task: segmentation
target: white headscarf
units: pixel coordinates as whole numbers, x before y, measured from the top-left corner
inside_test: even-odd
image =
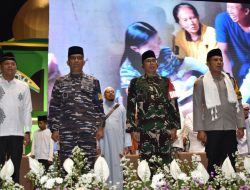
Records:
[[[220,106],[221,104],[218,89],[215,83],[211,73],[209,70],[204,76],[203,80],[205,97],[206,107],[209,109],[211,109],[212,120],[214,120],[218,118],[217,114],[217,110],[216,106]],[[236,103],[237,111],[238,112],[240,111],[236,93],[235,92],[233,85],[228,75],[224,72],[221,73],[224,75],[224,79],[226,86],[228,97],[228,101],[231,103]]]

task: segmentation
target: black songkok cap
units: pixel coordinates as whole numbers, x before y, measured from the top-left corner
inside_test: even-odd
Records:
[[[5,52],[7,53],[3,53],[0,58],[0,63],[1,63],[7,60],[12,60],[16,62],[14,54],[11,52]]]
[[[142,64],[143,64],[145,59],[150,58],[156,58],[156,57],[153,51],[151,50],[149,50],[145,52],[142,54]]]
[[[41,121],[47,121],[47,116],[46,115],[44,116],[38,116],[38,122]]]
[[[82,47],[78,46],[73,46],[69,48],[68,51],[68,57],[74,54],[80,54],[84,56],[83,49]]]
[[[218,56],[222,57],[222,53],[220,49],[216,48],[218,49],[213,49],[208,52],[207,57],[207,62],[208,62],[210,58],[214,56]]]

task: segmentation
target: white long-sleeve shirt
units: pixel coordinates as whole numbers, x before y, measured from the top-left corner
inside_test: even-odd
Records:
[[[187,132],[190,143],[189,152],[205,152],[205,148],[204,145],[202,145],[201,141],[198,140],[197,137],[198,132],[193,131],[193,113],[191,112],[192,113],[188,113],[185,118],[184,125],[186,132]]]
[[[32,144],[31,155],[34,155],[35,157],[35,159],[42,159],[52,161],[53,159],[53,153],[54,143],[52,139],[51,138],[51,131],[48,129],[41,130],[39,129],[34,133],[33,138]]]
[[[15,79],[8,81],[3,78],[0,78],[0,136],[8,136],[12,135],[19,136],[24,136],[24,132],[31,130],[32,123],[32,119],[31,115],[32,107],[30,91],[29,87],[26,83],[19,80]]]

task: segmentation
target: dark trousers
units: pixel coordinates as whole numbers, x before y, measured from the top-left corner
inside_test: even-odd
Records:
[[[220,167],[228,155],[229,157],[233,167],[235,168],[235,159],[232,155],[237,151],[237,146],[236,131],[234,130],[230,130],[228,131],[207,131],[207,143],[205,149],[207,155],[208,161],[208,166],[207,170],[210,175],[212,171],[215,175],[215,170],[213,165],[215,164]]]
[[[62,168],[64,161],[72,155],[72,150],[73,150],[75,146],[77,146],[81,148],[85,154],[85,158],[89,160],[86,162],[90,165],[90,169],[94,168],[94,164],[96,159],[96,142],[95,131],[89,127],[89,131],[82,131],[80,132],[67,130],[63,130],[59,131],[60,135],[60,147],[59,156],[61,168]],[[66,173],[64,169],[62,169],[62,174],[64,177]]]
[[[2,165],[3,166],[6,160],[11,159],[13,163],[14,167],[13,181],[17,183],[19,183],[19,173],[22,156],[23,148],[23,136],[4,136],[0,137],[0,165]]]
[[[45,168],[45,169],[47,172],[50,165],[48,160],[42,159],[38,159],[38,162],[42,163]]]

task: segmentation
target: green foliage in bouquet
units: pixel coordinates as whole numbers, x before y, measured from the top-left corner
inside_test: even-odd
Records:
[[[103,174],[104,173],[98,173],[90,169],[87,158],[84,156],[86,156],[82,149],[76,146],[72,151],[72,155],[70,158],[73,162],[73,166],[69,172],[65,163],[67,162],[64,163],[64,168],[69,173],[65,176],[64,181],[64,187],[65,187],[69,190],[74,190],[78,188],[80,189],[84,189],[107,190],[109,189],[107,184],[102,180]],[[98,160],[98,158],[96,162],[100,161]],[[102,165],[99,166],[102,167]]]
[[[134,169],[133,163],[131,163],[129,159],[125,157],[122,157],[121,161],[121,165],[123,169],[123,179],[124,177],[123,186],[124,190],[132,190],[130,189],[138,190],[142,190],[145,186],[147,184],[143,184],[143,182],[138,179],[136,172]]]
[[[32,183],[35,188],[42,190],[47,190],[51,189],[51,190],[56,188],[58,189],[62,188],[63,190],[63,180],[61,176],[60,168],[60,164],[58,158],[58,154],[57,152],[54,156],[54,160],[51,166],[49,167],[48,172],[46,172],[44,166],[36,160],[29,158],[29,162],[31,170],[27,173],[25,177],[31,180]]]
[[[67,174],[63,179],[62,176],[62,168],[60,168],[60,164],[57,153],[54,157],[53,164],[49,168],[48,172],[45,171],[43,165],[37,161],[31,158],[29,158],[30,167],[31,169],[26,176],[26,177],[30,179],[35,187],[40,190],[75,190],[79,189],[90,190],[94,189],[97,190],[109,190],[108,185],[102,179],[100,170],[96,173],[90,169],[86,156],[82,149],[76,146],[72,151],[72,154],[69,159],[68,157],[63,164],[63,167]]]
[[[215,168],[216,174],[211,182],[211,185],[215,187],[220,187],[220,189],[225,190],[223,189],[230,190],[249,190],[250,188],[250,158],[248,157],[244,157],[236,154],[235,157],[236,160],[235,169],[233,168],[229,159],[228,157],[223,163],[222,167],[215,166]]]
[[[90,168],[84,153],[82,149],[80,149],[77,145],[72,151],[72,156],[71,154],[70,158],[73,162],[73,164],[72,171],[67,171],[68,173],[64,179],[64,185],[70,190],[72,189],[73,190],[75,186],[75,184],[77,184],[79,180],[79,176],[83,175],[81,174],[86,174],[90,172]]]
[[[0,189],[3,190],[24,190],[24,187],[16,183],[15,183],[11,180],[4,180],[0,178]]]

